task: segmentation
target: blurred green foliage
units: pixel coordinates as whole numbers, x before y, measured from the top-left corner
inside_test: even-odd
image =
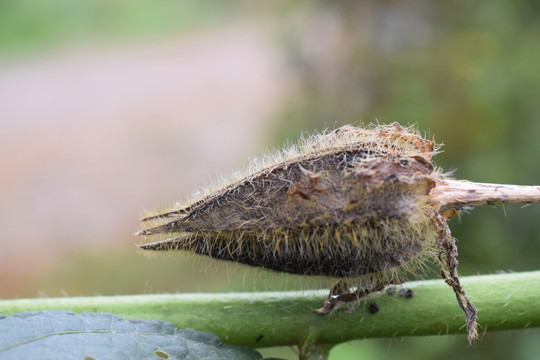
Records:
[[[112,39],[124,39],[149,38],[174,32],[183,31],[198,26],[218,21],[226,16],[228,7],[216,0],[200,1],[105,0],[86,0],[82,1],[56,0],[33,1],[29,0],[1,0],[0,5],[0,53],[7,53],[42,50],[68,43],[87,43],[91,41],[108,41]]]

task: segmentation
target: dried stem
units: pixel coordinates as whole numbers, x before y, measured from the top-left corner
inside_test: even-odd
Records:
[[[459,210],[465,207],[484,205],[491,205],[499,203],[527,203],[540,202],[540,186],[530,186],[478,183],[462,180],[453,180],[446,179],[442,180],[438,180],[435,188],[430,192],[433,199],[441,204],[441,213],[454,209]]]
[[[454,238],[450,234],[450,230],[446,222],[440,215],[437,222],[439,237],[436,242],[440,249],[438,258],[442,265],[441,272],[441,276],[445,281],[453,290],[459,305],[465,314],[469,341],[471,343],[478,338],[477,325],[476,321],[477,315],[477,310],[473,303],[467,298],[465,291],[460,282],[457,270],[458,261],[457,258],[458,253]]]

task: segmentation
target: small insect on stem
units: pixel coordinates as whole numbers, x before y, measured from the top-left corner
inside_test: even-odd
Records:
[[[277,271],[308,276],[326,276],[339,280],[318,312],[329,313],[341,304],[355,301],[390,284],[400,283],[405,273],[412,271],[434,255],[441,266],[441,276],[453,290],[459,305],[465,314],[470,341],[477,337],[476,308],[468,298],[458,276],[457,248],[446,220],[464,208],[487,204],[520,202],[529,203],[540,201],[540,187],[475,183],[450,179],[430,161],[438,150],[432,141],[424,139],[413,129],[396,124],[365,128],[347,126],[308,138],[284,152],[266,158],[255,170],[232,179],[224,185],[206,190],[201,196],[173,209],[149,215],[142,219],[138,235],[148,237],[144,244],[138,246],[144,250],[179,250]],[[153,235],[170,234],[167,240],[152,241]],[[351,290],[349,283],[357,287]]]

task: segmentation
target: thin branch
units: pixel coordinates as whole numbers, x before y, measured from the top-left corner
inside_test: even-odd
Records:
[[[16,312],[55,309],[71,310],[75,312],[110,312],[127,318],[150,319],[159,319],[171,322],[180,328],[190,328],[215,333],[226,343],[258,347],[285,345],[300,345],[308,343],[333,344],[357,338],[466,333],[465,320],[453,294],[442,280],[428,280],[406,283],[403,287],[413,289],[415,295],[411,298],[383,292],[368,296],[354,312],[339,310],[329,315],[318,314],[314,310],[320,307],[328,291],[241,293],[215,294],[171,294],[21,299],[0,301],[0,313],[8,315]],[[481,331],[516,329],[540,326],[540,271],[530,272],[463,277],[462,282],[468,294],[478,308],[478,318]],[[367,311],[371,301],[376,302],[380,311],[374,314]]]
[[[455,180],[446,179],[442,180],[438,180],[436,186],[431,192],[432,199],[440,203],[442,212],[455,208],[459,210],[464,207],[486,205],[491,205],[499,203],[527,203],[540,202],[540,186],[532,186],[510,185],[482,183],[478,183],[462,180]]]

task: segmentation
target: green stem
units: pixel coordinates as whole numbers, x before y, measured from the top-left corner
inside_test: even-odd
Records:
[[[466,333],[465,319],[452,291],[442,280],[428,280],[407,283],[402,286],[415,290],[412,299],[385,292],[367,297],[354,312],[339,310],[330,315],[318,315],[314,310],[320,307],[327,294],[327,290],[288,292],[240,293],[216,294],[172,294],[20,299],[0,301],[0,313],[8,315],[16,312],[55,309],[71,310],[75,312],[110,312],[127,318],[148,319],[159,319],[171,322],[180,328],[189,328],[215,333],[226,343],[239,344],[251,347],[263,347],[283,345],[300,345],[308,343],[331,344],[359,338]],[[478,308],[478,321],[482,331],[517,329],[540,326],[540,271],[530,272],[463,277],[462,282],[469,296]],[[369,312],[366,304],[375,300],[381,310],[373,315]]]

